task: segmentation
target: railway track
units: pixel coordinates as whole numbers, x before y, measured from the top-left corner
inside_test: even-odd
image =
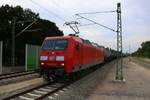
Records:
[[[96,70],[96,69],[94,70],[90,70],[90,71],[88,70],[83,74],[77,78],[73,79],[75,78],[64,79],[60,81],[60,79],[58,82],[58,80],[51,82],[49,82],[45,84],[32,88],[29,89],[13,95],[5,98],[2,100],[42,100],[46,98],[51,99],[53,99],[53,95],[57,95],[56,96],[60,93],[57,92],[63,92],[72,84],[81,79],[92,72]]]
[[[38,72],[38,70],[33,70],[31,71],[25,71],[13,73],[4,74],[0,75],[0,80],[7,79],[11,78],[18,77],[31,74],[34,74]]]
[[[3,98],[3,100],[38,100],[53,99],[53,97],[59,95],[59,93],[64,92],[69,89],[68,87],[72,84],[93,72],[99,68],[101,68],[101,66],[97,66],[93,69],[92,67],[92,69],[90,68],[80,72],[80,76],[77,75],[79,74],[75,74],[79,77],[78,78],[76,77],[77,78],[72,77],[68,79],[63,79],[50,82],[34,87],[32,87],[28,89],[15,94],[13,94]]]
[[[58,95],[57,93],[58,91],[63,92],[65,91],[67,86],[73,83],[74,82],[67,82],[69,81],[64,82],[60,82],[54,81],[53,82],[49,82],[39,86],[32,88],[29,89],[14,95],[4,98],[3,100],[41,100],[45,98],[46,97],[50,99],[54,98],[50,95]]]

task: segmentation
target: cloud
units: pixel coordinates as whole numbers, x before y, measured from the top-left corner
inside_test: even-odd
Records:
[[[40,17],[50,20],[56,23],[56,24],[66,35],[74,32],[68,27],[62,25],[67,21],[71,21],[76,20],[76,16],[74,16],[74,14],[84,12],[88,12],[116,10],[117,2],[121,2],[122,8],[122,14],[123,34],[123,43],[124,51],[128,51],[129,47],[130,44],[131,46],[131,51],[135,51],[140,45],[142,42],[150,40],[150,27],[149,29],[150,23],[150,16],[149,12],[150,12],[149,0],[102,0],[104,1],[98,0],[73,0],[75,1],[69,0],[31,0],[41,5],[41,7],[37,5],[29,0],[0,0],[1,4],[20,5],[25,8],[29,8],[36,12],[40,14]],[[92,25],[92,26],[79,27],[81,33],[80,36],[84,38],[88,39],[101,45],[103,45],[116,49],[116,33],[112,32],[111,31],[96,25]],[[111,28],[116,29],[116,14],[98,14],[96,15],[85,15],[85,17],[89,18],[95,21],[105,25]],[[80,20],[78,21],[82,24],[87,24],[88,22],[84,20]],[[55,17],[58,16],[62,18]]]

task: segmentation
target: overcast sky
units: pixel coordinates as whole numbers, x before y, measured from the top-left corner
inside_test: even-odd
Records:
[[[74,15],[77,13],[90,12],[109,11],[116,10],[117,4],[117,2],[121,2],[122,10],[123,35],[123,51],[125,52],[129,52],[129,45],[131,48],[131,52],[137,50],[142,42],[150,40],[150,5],[149,7],[150,1],[148,0],[0,0],[0,5],[4,5],[7,4],[15,6],[18,5],[22,6],[24,8],[28,8],[37,13],[39,13],[41,18],[46,19],[47,19],[56,23],[56,24],[59,28],[61,30],[65,33],[65,35],[73,33],[73,31],[67,26],[62,25],[66,22],[78,20],[77,21],[82,25],[84,24],[88,24],[91,22],[85,21],[87,20],[79,19],[77,20],[77,17]],[[90,26],[85,26],[79,27],[80,33],[80,37],[88,39],[93,42],[95,42],[101,45],[103,45],[107,47],[112,47],[110,48],[116,49],[116,33],[106,29],[97,25],[88,25]],[[116,13],[104,13],[106,14],[102,14],[82,15],[85,17],[107,26],[116,30],[116,22],[117,24],[116,17]]]

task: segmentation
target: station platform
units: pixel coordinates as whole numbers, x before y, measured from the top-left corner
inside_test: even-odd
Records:
[[[136,63],[128,58],[126,58],[122,61],[124,61],[123,65],[124,69],[124,74],[125,82],[117,82],[114,80],[115,76],[115,71],[117,70],[113,67],[110,71],[109,73],[104,80],[95,87],[94,91],[92,91],[92,92],[87,99],[88,100],[150,100],[150,68],[145,67]]]

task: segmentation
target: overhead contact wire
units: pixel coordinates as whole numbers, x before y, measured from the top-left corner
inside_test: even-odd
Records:
[[[42,6],[36,2],[32,0],[30,0],[32,3],[38,6],[43,9],[43,10],[48,12],[48,13],[53,15],[64,22],[67,21],[65,19],[59,16],[55,13]]]

